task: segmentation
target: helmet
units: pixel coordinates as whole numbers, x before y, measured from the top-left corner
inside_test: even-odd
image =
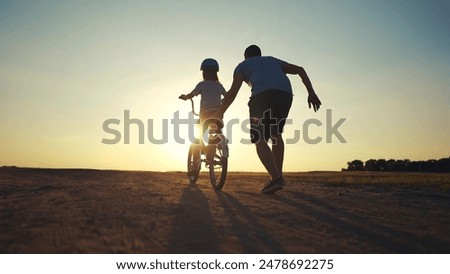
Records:
[[[210,58],[206,58],[201,64],[200,70],[209,69],[216,69],[214,70],[219,71],[219,66],[218,62],[214,59]]]

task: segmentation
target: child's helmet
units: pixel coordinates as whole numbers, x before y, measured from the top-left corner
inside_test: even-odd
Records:
[[[200,70],[209,69],[213,69],[217,71],[219,71],[219,66],[218,62],[214,59],[210,58],[206,58],[201,64],[201,66]]]

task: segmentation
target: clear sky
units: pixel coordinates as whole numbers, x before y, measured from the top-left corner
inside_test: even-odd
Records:
[[[323,127],[311,126],[310,138],[324,137],[319,144],[308,144],[303,140],[286,146],[285,171],[339,170],[353,159],[389,158],[415,160],[448,157],[450,152],[450,8],[450,1],[312,1],[11,1],[0,1],[0,165],[148,170],[184,170],[188,144],[177,144],[174,140],[174,128],[169,124],[168,144],[138,143],[137,126],[132,126],[130,144],[124,144],[123,137],[124,110],[129,110],[131,118],[153,121],[152,133],[157,138],[162,136],[163,119],[171,119],[177,110],[185,118],[190,108],[189,103],[177,99],[178,95],[190,92],[201,79],[200,64],[204,58],[214,57],[220,64],[219,78],[227,90],[230,86],[234,67],[243,60],[243,51],[250,44],[258,44],[265,54],[305,67],[324,106],[317,114],[307,108],[306,91],[299,78],[290,76],[295,95],[290,117],[294,123],[285,128],[286,138],[292,137],[308,118],[323,121]],[[232,132],[230,150],[230,170],[263,170],[253,146],[239,143],[247,134],[236,124]],[[242,123],[247,117],[250,87],[243,86],[236,100],[225,115],[225,121],[238,118]],[[334,136],[331,143],[325,143],[326,108],[332,110],[333,124],[341,118],[348,118],[338,129],[348,143],[342,144]],[[122,133],[122,141],[114,145],[103,144],[101,139],[114,137],[103,130],[103,122],[111,118],[121,120],[120,126],[111,126]]]

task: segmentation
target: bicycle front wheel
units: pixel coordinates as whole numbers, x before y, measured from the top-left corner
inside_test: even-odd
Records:
[[[200,156],[198,156],[195,150],[198,149],[196,145],[192,144],[189,149],[187,163],[187,173],[190,183],[194,183],[198,180],[200,171],[200,159],[197,158]]]
[[[225,183],[227,175],[228,157],[227,157],[223,155],[223,151],[222,149],[215,146],[215,151],[214,156],[213,156],[209,166],[210,172],[210,180],[212,185],[215,190],[221,190],[223,187]]]

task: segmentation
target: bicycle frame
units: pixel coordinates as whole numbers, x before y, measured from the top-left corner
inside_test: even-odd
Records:
[[[198,148],[196,144],[192,144],[189,149],[187,166],[188,166],[188,175],[190,183],[195,183],[198,179],[201,167],[201,163],[205,163],[207,168],[209,169],[210,179],[212,185],[215,190],[221,190],[225,183],[228,166],[228,159],[229,155],[227,141],[226,137],[222,134],[221,130],[212,130],[209,127],[209,139],[207,145],[203,145],[199,156],[194,156],[199,152],[194,152]],[[190,98],[192,111],[195,116],[200,116],[195,110],[195,106],[194,101]],[[214,137],[213,140],[219,140],[211,143],[211,137]],[[204,148],[208,152],[206,153],[201,152]]]

